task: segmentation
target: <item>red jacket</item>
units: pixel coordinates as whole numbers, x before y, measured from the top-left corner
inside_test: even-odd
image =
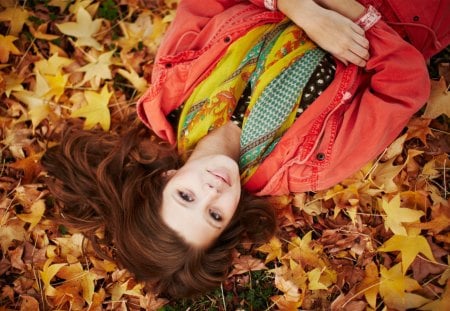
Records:
[[[249,190],[260,195],[274,195],[324,189],[342,181],[380,153],[391,143],[404,127],[408,120],[425,102],[429,95],[430,88],[428,74],[423,57],[415,48],[400,38],[398,34],[380,20],[365,34],[370,42],[370,58],[364,70],[352,65],[346,67],[338,62],[334,81],[324,92],[296,121],[284,135],[272,153],[268,156],[245,186]],[[174,130],[165,117],[170,111],[178,107],[189,95],[195,86],[207,76],[231,43],[256,25],[280,21],[284,16],[279,12],[268,11],[263,6],[263,0],[244,1],[234,0],[208,0],[199,5],[197,0],[182,0],[179,5],[178,12],[160,48],[156,59],[150,88],[138,102],[137,110],[140,117],[156,134],[172,143],[176,143]]]
[[[371,4],[381,12],[388,24],[400,33],[407,40],[417,48],[423,54],[425,58],[429,58],[450,44],[450,0],[357,0],[366,6]]]

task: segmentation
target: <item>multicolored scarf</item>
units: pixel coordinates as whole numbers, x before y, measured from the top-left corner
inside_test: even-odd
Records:
[[[244,116],[242,127],[240,165],[243,183],[250,178],[261,162],[273,149],[283,134],[295,121],[296,111],[302,96],[303,89],[325,53],[308,38],[300,28],[288,21],[277,24],[263,25],[252,30],[232,44],[208,77],[197,86],[185,103],[179,119],[178,134],[178,149],[181,155],[194,148],[196,143],[210,131],[223,125],[229,121],[246,86],[250,83],[251,91],[251,98]]]

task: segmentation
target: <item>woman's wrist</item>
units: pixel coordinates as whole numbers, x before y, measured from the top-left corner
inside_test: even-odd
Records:
[[[277,0],[278,10],[283,13],[292,20],[299,26],[303,28],[314,21],[315,18],[322,8],[313,0]]]
[[[317,4],[323,7],[334,11],[354,21],[358,20],[365,12],[365,7],[356,0],[314,0]]]

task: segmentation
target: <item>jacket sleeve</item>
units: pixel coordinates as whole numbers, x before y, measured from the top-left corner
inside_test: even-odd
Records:
[[[397,137],[404,128],[411,117],[425,104],[430,92],[430,82],[425,61],[420,52],[411,45],[400,38],[396,32],[382,21],[379,21],[365,33],[371,44],[370,52],[371,56],[367,64],[365,73],[361,74],[354,88],[350,91],[352,98],[349,103],[343,106],[341,123],[334,142],[328,168],[322,170],[318,177],[318,187],[323,188],[331,186],[352,174],[378,155]],[[333,180],[333,176],[340,176],[339,180]],[[325,152],[324,149],[317,152]]]

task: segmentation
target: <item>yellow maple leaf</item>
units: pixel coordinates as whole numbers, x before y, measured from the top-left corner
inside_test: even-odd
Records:
[[[55,76],[51,75],[46,75],[44,76],[48,82],[49,90],[45,95],[46,98],[50,100],[50,99],[54,98],[55,102],[58,102],[60,97],[63,95],[70,75],[66,74],[59,73]]]
[[[408,277],[403,275],[401,269],[400,264],[398,264],[389,269],[383,266],[380,266],[380,279],[381,281],[379,286],[381,295],[387,307],[399,310],[413,309],[421,306],[430,300],[410,292],[421,288],[417,281]]]
[[[112,77],[111,69],[109,68],[111,65],[111,60],[113,53],[114,55],[115,50],[113,50],[108,52],[101,54],[98,58],[86,65],[76,70],[78,72],[85,72],[84,78],[78,85],[82,85],[88,81],[90,81],[93,88],[97,89],[102,79],[111,79]]]
[[[48,23],[46,23],[40,24],[35,30],[34,27],[30,24],[32,23],[28,23],[28,27],[32,35],[37,39],[52,41],[60,37],[57,35],[47,34],[47,29]]]
[[[299,292],[299,288],[290,278],[290,273],[286,274],[286,269],[280,268],[282,269],[277,269],[276,273],[275,274],[275,286],[284,294],[283,296],[289,301],[293,302],[297,302],[301,300],[301,296]]]
[[[3,63],[9,62],[8,61],[10,53],[14,55],[20,55],[22,54],[18,48],[12,43],[19,38],[10,35],[4,36],[0,34],[0,62]]]
[[[10,22],[10,28],[9,33],[12,35],[18,35],[22,30],[23,26],[27,20],[30,15],[30,13],[26,10],[19,6],[15,7],[9,7],[4,10],[5,11],[0,12],[0,22]]]
[[[72,0],[52,0],[48,2],[47,5],[50,6],[58,7],[62,13],[65,9],[66,9],[68,5],[71,1]]]
[[[56,264],[51,265],[52,261],[52,259],[47,259],[47,260],[44,265],[42,271],[39,271],[40,277],[43,283],[45,291],[46,296],[54,296],[56,292],[55,288],[51,285],[51,281],[56,275],[61,268],[66,265],[66,263],[62,263]]]
[[[323,269],[315,268],[307,273],[309,282],[308,287],[310,290],[314,290],[327,289],[327,286],[324,284],[320,282],[321,274],[322,276]]]
[[[6,83],[5,88],[5,93],[8,99],[12,91],[23,91],[24,89],[22,83],[24,80],[24,78],[20,76],[16,73],[12,72],[4,76],[5,82]]]
[[[379,200],[383,209],[386,213],[386,217],[384,223],[386,228],[389,228],[394,234],[399,235],[408,235],[407,231],[403,224],[404,223],[411,223],[418,222],[420,218],[424,215],[424,212],[407,208],[400,208],[400,195],[396,194],[389,202],[385,197]]]
[[[303,238],[297,237],[293,238],[288,246],[289,252],[282,258],[287,259],[292,259],[306,266],[307,265],[314,267],[322,267],[322,262],[317,251],[317,250],[312,249],[310,244],[312,239],[312,231],[309,231]]]
[[[23,221],[26,222],[30,223],[29,231],[30,229],[30,231],[38,224],[42,217],[45,211],[45,201],[43,200],[39,200],[32,204],[31,209],[31,213],[21,214],[17,214],[17,217]]]
[[[56,75],[61,73],[61,69],[73,63],[73,60],[72,60],[68,58],[60,56],[56,53],[47,59],[44,59],[37,61],[34,63],[35,67],[35,71],[36,69],[40,74],[45,75]]]
[[[267,263],[277,258],[280,259],[282,255],[282,245],[279,239],[275,237],[273,237],[268,243],[264,244],[258,248],[256,249],[259,251],[267,254],[266,258],[265,263]]]
[[[443,114],[444,114],[450,117],[450,97],[446,83],[444,77],[441,77],[439,81],[431,81],[431,92],[430,97],[428,100],[426,108],[422,117],[427,118],[434,119]]]
[[[365,267],[365,274],[364,278],[357,288],[358,293],[363,292],[366,299],[369,305],[374,309],[376,309],[376,301],[379,290],[379,278],[377,265],[372,261],[367,265]]]
[[[87,104],[77,110],[72,112],[71,117],[81,117],[85,118],[84,129],[91,129],[99,123],[101,127],[105,131],[109,130],[111,120],[110,113],[108,106],[112,93],[109,92],[107,86],[105,85],[100,93],[92,91],[85,91],[84,95],[86,99]]]
[[[130,82],[131,82],[133,86],[138,92],[142,93],[147,89],[148,85],[147,81],[142,77],[139,76],[133,69],[134,68],[130,68],[130,72],[123,69],[118,69],[118,71],[117,72],[125,78]]]
[[[394,235],[380,247],[376,250],[380,252],[385,252],[400,251],[401,255],[402,265],[404,275],[407,270],[417,255],[420,253],[424,255],[431,261],[436,262],[431,250],[430,246],[428,242],[424,237],[419,235],[415,236]]]
[[[122,48],[122,52],[125,53],[137,47],[140,42],[146,42],[150,37],[153,31],[153,25],[151,17],[151,12],[147,11],[143,11],[137,18],[134,23],[130,23],[123,21],[119,21],[119,25],[124,35],[124,36],[118,39],[118,45]]]
[[[79,7],[76,16],[76,22],[68,22],[56,25],[61,32],[66,35],[72,36],[77,38],[75,45],[79,47],[87,46],[92,47],[98,50],[102,50],[103,48],[101,44],[96,40],[92,36],[96,34],[99,30],[101,26],[102,20],[98,19],[92,20],[91,16],[83,7]]]
[[[129,287],[129,280],[125,282],[120,284],[121,283],[115,283],[112,287],[110,291],[111,295],[111,299],[114,301],[119,301],[123,295],[127,295],[139,297],[142,296],[142,290],[144,286],[143,284],[138,284],[134,285],[130,290]]]
[[[28,120],[31,120],[33,127],[33,131],[37,126],[38,124],[48,116],[51,110],[47,101],[36,95],[36,93],[28,91],[22,91],[18,92],[13,92],[12,95],[28,106],[28,117],[21,118],[19,121],[20,122]]]
[[[403,169],[404,165],[400,165],[394,166],[395,157],[383,163],[378,163],[374,171],[370,174],[369,179],[374,185],[388,193],[394,192],[398,190],[398,186],[392,179],[397,176],[400,172]]]

